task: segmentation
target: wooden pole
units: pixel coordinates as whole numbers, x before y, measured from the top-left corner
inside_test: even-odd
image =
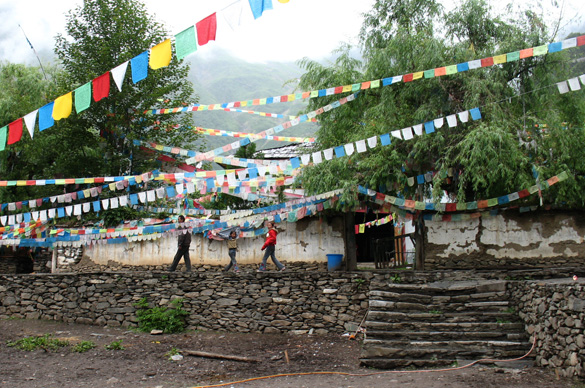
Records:
[[[57,251],[56,247],[54,247],[52,253],[52,254],[51,273],[55,273],[57,269]]]

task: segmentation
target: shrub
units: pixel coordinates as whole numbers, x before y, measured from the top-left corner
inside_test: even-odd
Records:
[[[122,345],[122,339],[121,339],[117,341],[113,341],[112,343],[104,345],[107,350],[124,350],[124,348]]]
[[[57,350],[62,347],[68,346],[70,344],[68,342],[53,338],[51,334],[46,334],[42,336],[30,337],[26,337],[12,342],[8,342],[7,346],[11,347],[15,347],[22,350],[29,351],[33,351],[39,348],[43,349],[46,351],[53,351]]]
[[[81,342],[75,345],[72,349],[73,353],[74,352],[82,353],[90,350],[96,347],[95,343],[91,341],[81,341]]]
[[[183,299],[176,299],[171,302],[171,308],[163,307],[159,307],[149,308],[146,298],[143,298],[134,305],[138,308],[136,313],[139,325],[139,329],[144,332],[149,332],[153,330],[161,330],[165,333],[176,333],[184,331],[185,321],[184,317],[188,315],[188,312],[183,309],[182,306]]]

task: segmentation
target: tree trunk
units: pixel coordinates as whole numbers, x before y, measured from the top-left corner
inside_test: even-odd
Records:
[[[415,228],[415,270],[424,270],[425,249],[425,243],[424,245],[425,237],[425,227],[423,215],[422,213],[419,213]]]
[[[349,211],[344,214],[344,229],[345,251],[345,267],[347,271],[353,271],[357,270],[356,242],[355,237],[355,214],[353,211]]]

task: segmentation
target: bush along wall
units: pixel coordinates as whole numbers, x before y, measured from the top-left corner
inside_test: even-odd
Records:
[[[254,273],[180,273],[150,272],[108,273],[100,272],[79,274],[0,275],[0,318],[16,318],[43,319],[118,327],[138,327],[137,305],[142,299],[151,307],[173,308],[172,301],[178,298],[182,299],[182,307],[188,314],[184,317],[186,329],[204,329],[224,331],[278,333],[288,332],[303,333],[343,333],[352,329],[361,321],[368,307],[367,293],[369,288],[368,274],[314,272]]]

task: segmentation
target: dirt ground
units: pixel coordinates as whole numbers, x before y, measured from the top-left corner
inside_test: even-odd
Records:
[[[360,342],[336,335],[325,336],[221,333],[217,332],[191,332],[169,335],[153,335],[123,329],[36,320],[0,320],[0,387],[20,388],[93,387],[126,387],[179,388],[205,386],[250,387],[264,388],[273,387],[390,387],[394,386],[423,387],[511,387],[524,388],[565,387],[584,388],[585,382],[577,380],[558,378],[553,371],[534,368],[512,369],[483,365],[452,371],[439,371],[423,372],[410,370],[403,373],[387,372],[361,367],[359,363]],[[7,346],[8,342],[51,333],[52,338],[66,340],[71,344],[56,351],[26,351]],[[201,351],[252,358],[259,362],[232,361],[184,355],[182,360],[172,362],[166,354],[174,348],[180,352]],[[241,380],[288,373],[336,372],[339,374],[310,374],[260,379],[238,384]],[[81,341],[92,341],[98,346],[80,354],[71,349]],[[124,350],[109,350],[104,347],[120,340]]]

